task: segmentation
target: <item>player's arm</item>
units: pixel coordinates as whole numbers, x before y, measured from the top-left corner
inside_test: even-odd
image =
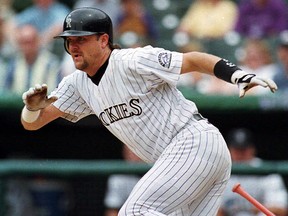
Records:
[[[183,61],[181,70],[181,74],[195,71],[208,74],[213,75],[214,72],[213,72],[215,64],[222,59],[218,57],[210,54],[199,52],[190,52],[188,53],[184,53],[183,56]]]
[[[42,127],[52,121],[62,116],[64,113],[51,104],[52,103],[57,100],[57,97],[51,96],[53,97],[48,98],[47,95],[47,85],[43,84],[42,86],[38,85],[37,85],[33,88],[31,88],[26,92],[23,95],[23,101],[25,105],[22,111],[21,116],[21,122],[24,128],[28,130],[36,130]]]
[[[218,78],[230,83],[238,85],[239,91],[239,97],[243,97],[248,90],[256,86],[269,87],[272,92],[274,92],[277,90],[277,86],[273,80],[256,76],[256,74],[250,74],[242,70],[234,64],[224,59],[221,59],[220,57],[205,53],[197,52],[183,53],[183,61],[181,70],[181,74],[195,71],[204,73],[216,76]]]

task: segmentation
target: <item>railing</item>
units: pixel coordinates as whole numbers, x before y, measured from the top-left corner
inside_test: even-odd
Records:
[[[11,160],[0,160],[0,177],[7,177],[11,175],[23,175],[28,176],[37,174],[52,176],[62,177],[66,177],[76,175],[108,175],[118,173],[129,174],[130,173],[138,174],[142,174],[148,171],[151,165],[143,163],[130,163],[120,160],[86,160],[18,160]],[[232,173],[237,174],[254,174],[263,175],[273,173],[278,173],[282,175],[288,175],[288,161],[265,161],[259,166],[255,167],[247,165],[234,165],[232,168]]]

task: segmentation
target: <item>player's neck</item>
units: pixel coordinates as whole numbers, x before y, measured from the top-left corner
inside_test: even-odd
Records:
[[[112,51],[110,49],[106,49],[103,53],[103,54],[98,60],[97,58],[97,63],[94,64],[90,71],[87,71],[87,74],[91,77],[92,77],[96,74],[97,74],[98,71],[107,60],[109,57]]]

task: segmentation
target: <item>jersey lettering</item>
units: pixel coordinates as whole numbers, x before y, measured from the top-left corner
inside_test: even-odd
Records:
[[[131,99],[128,104],[124,103],[115,105],[107,108],[103,110],[104,111],[99,114],[99,118],[102,123],[104,126],[108,126],[113,123],[120,120],[134,116],[138,116],[142,114],[142,109],[140,105],[139,104],[139,99]]]
[[[142,114],[142,109],[139,104],[139,99],[131,99],[129,105],[130,103],[131,108],[133,108],[134,113],[135,111],[134,115],[138,115],[137,116]]]

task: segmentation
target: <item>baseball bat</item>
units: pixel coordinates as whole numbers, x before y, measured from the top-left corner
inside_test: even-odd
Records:
[[[258,209],[262,212],[268,216],[276,216],[275,214],[270,211],[263,205],[259,202],[247,192],[241,187],[240,183],[236,183],[238,184],[235,184],[232,190],[233,192],[237,193],[243,197],[256,207]]]

